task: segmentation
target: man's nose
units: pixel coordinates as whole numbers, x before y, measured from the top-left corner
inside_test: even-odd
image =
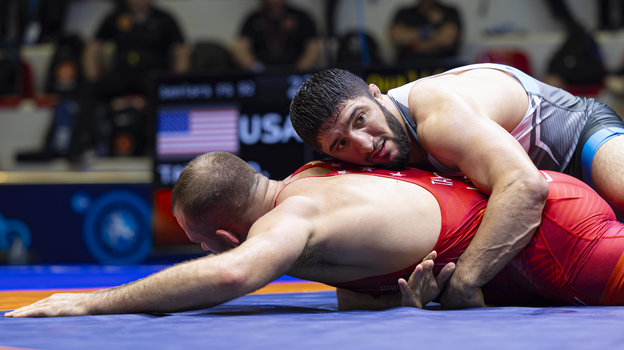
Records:
[[[361,132],[358,132],[353,134],[353,139],[354,143],[358,149],[359,153],[366,155],[367,155],[372,152],[374,148],[373,145],[373,138],[369,135],[365,133]]]

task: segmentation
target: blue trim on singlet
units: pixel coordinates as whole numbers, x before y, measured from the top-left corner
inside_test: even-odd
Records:
[[[581,156],[581,169],[584,182],[589,184],[594,187],[591,170],[593,159],[597,151],[606,141],[615,136],[624,134],[624,128],[616,127],[606,127],[606,128],[598,130],[591,136],[583,146]]]

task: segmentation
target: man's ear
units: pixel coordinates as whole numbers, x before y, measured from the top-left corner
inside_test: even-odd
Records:
[[[369,92],[371,93],[374,98],[379,99],[382,95],[382,94],[379,88],[376,84],[372,84],[372,83],[368,85]]]
[[[216,233],[216,235],[221,237],[232,243],[233,246],[237,247],[240,243],[239,239],[231,232],[227,230],[219,229],[217,229],[215,233]]]

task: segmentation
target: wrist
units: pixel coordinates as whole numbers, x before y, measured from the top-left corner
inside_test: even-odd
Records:
[[[461,291],[473,291],[481,287],[474,275],[473,277],[469,274],[458,273],[454,272],[449,281],[449,287]]]

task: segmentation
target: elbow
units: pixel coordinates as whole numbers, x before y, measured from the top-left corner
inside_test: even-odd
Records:
[[[514,187],[516,188],[515,193],[521,193],[524,201],[529,206],[540,210],[540,213],[547,199],[549,191],[549,186],[546,180],[538,172],[535,176],[530,176],[524,177],[516,181]]]
[[[244,289],[246,278],[247,280],[245,273],[239,268],[221,265],[217,268],[211,269],[204,271],[199,271],[198,280],[203,281],[205,287],[209,285],[211,290],[227,292],[225,294],[237,294],[238,297],[238,291]]]
[[[236,291],[244,289],[247,278],[246,274],[240,269],[236,268],[232,268],[222,272],[220,278],[220,284],[229,290]]]

